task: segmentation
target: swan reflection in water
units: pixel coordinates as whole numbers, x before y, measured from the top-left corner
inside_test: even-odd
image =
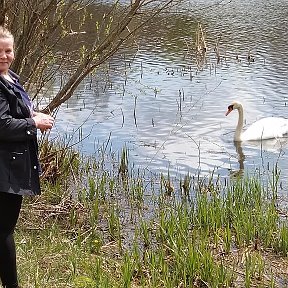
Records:
[[[246,148],[254,148],[260,151],[259,157],[261,158],[262,166],[263,164],[263,157],[262,153],[264,152],[268,152],[278,154],[278,157],[282,155],[283,151],[283,149],[288,148],[288,137],[282,137],[284,138],[279,138],[269,139],[257,141],[247,141],[243,142],[239,141],[234,141],[234,144],[235,148],[238,158],[239,168],[236,170],[230,170],[230,176],[235,177],[242,177],[244,173],[245,154],[242,147]]]
[[[234,146],[235,146],[238,158],[239,168],[235,170],[231,169],[230,170],[230,176],[233,177],[237,178],[238,177],[242,177],[244,173],[244,166],[245,156],[243,152],[242,146],[242,142],[238,141],[234,141]]]

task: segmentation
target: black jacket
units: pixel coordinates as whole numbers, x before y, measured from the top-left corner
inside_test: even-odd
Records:
[[[20,93],[4,78],[0,75],[0,193],[5,192],[23,195],[33,195],[40,194],[39,173],[38,149],[37,140],[37,131],[34,120],[31,117],[30,110],[24,102]],[[12,77],[18,77],[16,74],[11,71]]]

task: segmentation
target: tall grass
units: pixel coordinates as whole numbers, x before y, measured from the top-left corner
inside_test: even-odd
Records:
[[[66,169],[63,177],[57,174],[53,176],[53,182],[50,177],[42,179],[43,195],[37,198],[30,199],[26,198],[16,234],[21,284],[26,287],[199,287],[278,287],[287,277],[283,268],[287,265],[288,239],[287,220],[280,217],[277,196],[278,178],[276,174],[272,174],[265,187],[263,179],[256,176],[222,182],[219,178],[210,177],[203,179],[187,174],[178,186],[169,175],[153,175],[130,166],[128,160],[128,152],[124,149],[119,157],[104,155],[100,153],[98,157],[86,159],[73,151],[62,155],[61,161],[70,165],[57,165]],[[60,158],[54,155],[54,160]]]

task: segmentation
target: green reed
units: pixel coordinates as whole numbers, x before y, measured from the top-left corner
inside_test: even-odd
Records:
[[[150,246],[152,241],[151,228],[148,222],[141,219],[140,226],[140,235],[141,239],[143,242],[144,247],[146,248]]]
[[[123,259],[123,263],[121,269],[122,271],[123,287],[127,288],[130,287],[133,279],[133,275],[135,270],[135,265],[133,259],[129,254],[127,251],[124,255]]]
[[[107,213],[108,231],[110,236],[112,240],[120,239],[121,237],[120,232],[121,234],[121,227],[119,215],[119,208],[113,204],[111,205],[109,205]]]
[[[279,225],[280,227],[278,231],[278,234],[274,246],[275,244],[274,248],[276,251],[284,255],[284,256],[288,256],[288,229],[287,224],[288,223]]]

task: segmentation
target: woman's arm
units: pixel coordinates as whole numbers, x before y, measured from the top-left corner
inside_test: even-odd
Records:
[[[28,118],[23,118],[17,119],[19,118],[12,117],[11,112],[10,105],[7,98],[5,94],[0,89],[0,141],[23,141],[32,137],[36,137],[37,133],[37,128],[41,130],[42,132],[52,128],[54,122],[54,118],[49,115],[42,113],[36,111],[32,118],[26,117]]]

